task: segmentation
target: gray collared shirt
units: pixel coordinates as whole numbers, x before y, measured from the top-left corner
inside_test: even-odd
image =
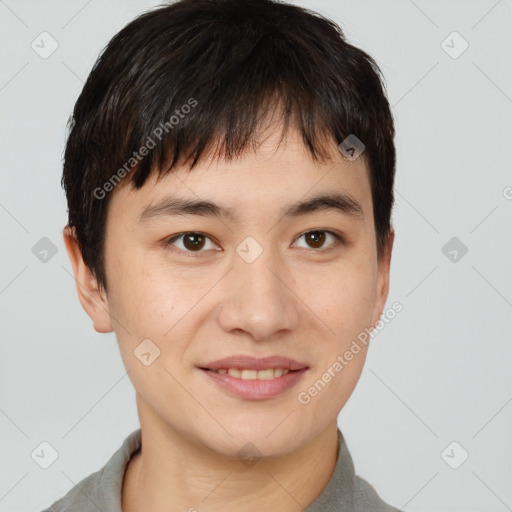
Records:
[[[122,512],[121,505],[121,495],[124,473],[131,456],[141,448],[141,432],[140,428],[130,434],[104,467],[98,471],[83,479],[66,494],[43,512]],[[373,487],[363,479],[355,475],[354,466],[343,436],[338,427],[338,455],[334,471],[327,485],[319,496],[302,512],[400,512],[399,510],[385,503],[377,494]]]

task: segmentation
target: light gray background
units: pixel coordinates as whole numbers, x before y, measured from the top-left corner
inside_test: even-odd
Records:
[[[512,1],[451,1],[431,0],[361,1],[310,0],[299,3],[320,11],[339,22],[350,40],[374,56],[384,72],[397,127],[398,160],[394,225],[397,233],[391,271],[392,282],[388,305],[399,300],[405,309],[374,339],[361,381],[338,419],[359,473],[375,487],[383,499],[407,511],[512,511],[512,371],[512,293],[511,278],[512,148]],[[1,346],[0,397],[0,512],[37,511],[49,505],[84,477],[103,466],[129,433],[138,428],[133,389],[122,364],[114,335],[98,335],[78,301],[70,265],[60,233],[66,221],[66,204],[60,181],[66,122],[84,81],[103,45],[125,24],[156,1],[52,1],[0,0],[1,65],[0,70],[0,225],[2,236],[0,275]],[[45,440],[58,450],[59,458],[45,471],[29,455]],[[49,32],[60,46],[48,59],[42,59],[30,46],[43,30]],[[470,456],[458,469],[452,469],[440,455],[455,440]],[[455,30],[469,43],[469,48],[455,60],[440,45]],[[468,247],[468,253],[453,263],[440,249],[455,235]],[[44,264],[31,251],[40,238],[47,237],[57,246],[58,252]],[[452,53],[460,48],[461,40],[447,40]],[[462,448],[447,452],[456,462]]]

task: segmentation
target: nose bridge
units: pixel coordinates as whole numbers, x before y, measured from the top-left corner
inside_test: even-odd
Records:
[[[282,330],[294,330],[299,320],[298,304],[296,298],[290,289],[290,276],[276,251],[256,245],[254,240],[244,240],[237,249],[237,254],[234,258],[233,269],[228,275],[228,280],[225,284],[227,292],[218,319],[223,329],[227,331],[240,330],[246,331],[254,340],[265,340]]]

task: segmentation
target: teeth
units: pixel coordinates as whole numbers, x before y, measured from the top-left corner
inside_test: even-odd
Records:
[[[241,379],[244,380],[257,379],[258,377],[258,373],[260,372],[253,370],[248,370],[244,369],[241,373]]]
[[[278,378],[289,373],[290,369],[284,369],[280,368],[259,370],[259,371],[247,369],[240,370],[235,368],[212,370],[213,371],[220,374],[227,374],[233,377],[242,379],[243,380],[270,380],[274,378]]]
[[[269,380],[274,378],[274,370],[272,369],[269,369],[265,370],[261,370],[253,373],[256,373],[256,376],[252,378],[256,378],[260,380]],[[243,373],[242,371],[242,378],[244,378],[244,375],[245,369]]]

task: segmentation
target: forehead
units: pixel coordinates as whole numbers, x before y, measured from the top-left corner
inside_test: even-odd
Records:
[[[114,191],[110,207],[111,212],[129,217],[132,224],[147,224],[156,220],[166,213],[180,215],[192,214],[223,218],[235,222],[276,211],[281,215],[293,217],[321,210],[337,210],[353,217],[362,219],[371,213],[371,191],[369,173],[365,158],[360,157],[352,161],[343,156],[336,145],[332,144],[330,159],[323,162],[315,161],[305,147],[300,135],[295,131],[290,131],[281,142],[279,132],[275,130],[265,136],[255,150],[246,151],[241,157],[226,160],[212,154],[204,156],[191,171],[187,166],[178,167],[161,176],[154,169],[141,189],[137,190],[125,185]]]

